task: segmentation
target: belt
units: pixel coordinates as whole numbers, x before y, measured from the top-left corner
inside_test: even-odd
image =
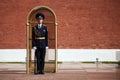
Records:
[[[34,38],[40,40],[45,39],[45,37],[36,37]]]

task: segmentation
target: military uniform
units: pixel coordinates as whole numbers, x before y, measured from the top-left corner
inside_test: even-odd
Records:
[[[37,59],[37,74],[44,74],[44,64],[45,60],[46,48],[48,45],[48,34],[47,27],[44,25],[43,24],[40,26],[37,24],[36,26],[32,28],[32,47],[36,47],[35,54],[35,55]]]

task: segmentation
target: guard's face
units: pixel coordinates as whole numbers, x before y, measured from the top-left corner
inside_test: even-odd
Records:
[[[42,24],[43,23],[43,19],[37,19],[38,23],[38,24]]]

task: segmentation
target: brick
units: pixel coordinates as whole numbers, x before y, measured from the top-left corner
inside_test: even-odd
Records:
[[[13,49],[15,48],[22,49],[26,48],[26,26],[27,16],[30,10],[37,6],[45,5],[46,6],[50,7],[54,11],[57,16],[58,26],[58,48],[86,48],[91,48],[96,49],[94,48],[107,49],[119,49],[120,47],[120,36],[119,38],[120,32],[120,26],[119,28],[120,22],[120,10],[119,5],[120,1],[118,0],[91,0],[93,1],[87,0],[65,0],[67,1],[61,0],[56,0],[58,1],[52,0],[20,0],[16,2],[15,0],[11,0],[7,1],[8,0],[2,0],[0,4],[0,18],[1,16],[0,25],[1,26],[0,33],[0,38],[1,36],[0,43],[0,48],[4,49],[8,48],[9,49]],[[53,40],[50,44],[51,47],[51,49],[54,42]]]

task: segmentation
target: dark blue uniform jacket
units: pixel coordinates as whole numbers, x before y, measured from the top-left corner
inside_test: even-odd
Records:
[[[44,25],[42,25],[40,29],[38,29],[38,25],[36,25],[36,26],[32,28],[32,47],[36,47],[35,46],[38,48],[46,48],[44,47],[48,46],[48,34],[47,27]]]

